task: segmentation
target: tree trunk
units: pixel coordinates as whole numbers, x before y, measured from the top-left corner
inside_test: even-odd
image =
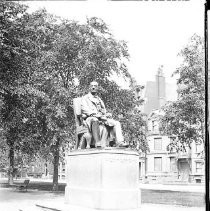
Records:
[[[53,148],[54,148],[53,151],[54,156],[54,160],[53,164],[54,164],[53,181],[53,191],[58,191],[58,174],[59,158],[59,138],[56,143]]]
[[[9,148],[10,146],[9,153],[9,164],[8,179],[8,184],[11,185],[13,184],[13,179],[14,165],[14,144],[15,143],[11,142]]]

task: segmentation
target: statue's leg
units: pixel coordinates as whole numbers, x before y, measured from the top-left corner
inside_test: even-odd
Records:
[[[122,143],[124,142],[124,138],[122,134],[122,131],[120,122],[112,119],[110,119],[108,120],[108,124],[113,125],[113,127],[112,127],[110,132],[111,134],[111,136],[115,137],[116,143],[117,144]]]
[[[81,145],[81,149],[85,149],[87,145],[86,140],[85,134],[83,134],[80,139]]]
[[[92,138],[92,137],[91,133],[88,132],[84,134],[85,141],[86,145],[86,148],[89,149],[90,147],[91,142]]]
[[[99,123],[98,119],[94,118],[93,120],[92,118],[91,124],[91,128],[92,134],[94,141],[96,147],[100,145],[100,134]]]
[[[100,130],[101,144],[102,149],[103,148],[109,145],[107,142],[108,140],[109,132],[108,134],[108,129],[105,125],[101,124],[100,126]]]
[[[76,140],[75,149],[78,149],[79,148],[80,140],[78,134],[76,134]]]
[[[116,137],[116,141],[117,143],[121,143],[124,142],[124,137],[123,137],[121,125],[119,121],[115,121],[115,125],[113,129],[115,132]]]
[[[95,142],[93,138],[93,137],[92,135],[90,146],[90,148],[95,148]]]
[[[109,146],[113,147],[114,146],[116,145],[116,138],[115,129],[114,131],[113,127],[108,127],[109,131],[109,137],[110,141],[109,142]]]

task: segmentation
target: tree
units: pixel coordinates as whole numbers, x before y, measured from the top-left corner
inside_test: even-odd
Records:
[[[204,107],[205,103],[204,88],[205,83],[204,74],[204,46],[203,39],[197,35],[193,35],[190,41],[187,46],[183,49],[179,55],[183,57],[183,62],[181,66],[173,73],[180,75],[177,81],[178,89],[178,100],[174,102],[168,103],[163,109],[165,113],[161,121],[162,123],[162,129],[165,133],[169,135],[174,135],[178,137],[170,144],[169,148],[177,148],[177,150],[185,150],[185,146],[190,147],[192,142],[200,143],[204,143]]]
[[[114,118],[120,121],[122,125],[122,129],[124,134],[125,140],[129,145],[133,149],[140,151],[146,152],[148,149],[146,138],[146,123],[145,118],[143,114],[139,108],[143,101],[142,99],[136,96],[136,92],[141,90],[145,87],[139,85],[135,85],[136,83],[133,78],[129,78],[130,80],[130,89],[123,89],[118,87],[116,83],[112,81],[102,89],[104,90],[101,95],[104,100],[108,111],[112,113]]]
[[[130,148],[135,149],[140,152],[147,152],[149,149],[148,144],[146,138],[146,122],[143,115],[142,114],[138,109],[134,109],[131,113],[127,113],[121,120],[122,122],[125,139],[127,140],[130,147]]]
[[[40,91],[46,97],[40,97],[35,106],[36,114],[40,124],[40,134],[44,140],[48,145],[51,153],[53,153],[54,161],[53,191],[58,189],[58,167],[60,148],[72,141],[74,124],[73,106],[72,106],[74,97],[82,95],[91,81],[96,80],[100,82],[102,87],[111,85],[109,78],[113,72],[121,74],[125,77],[129,76],[125,64],[120,60],[128,58],[127,49],[125,43],[116,41],[109,32],[107,26],[102,20],[95,18],[87,19],[87,23],[81,24],[74,21],[64,20],[60,18],[49,15],[45,10],[41,10],[32,14],[33,18],[36,22],[36,31],[39,35],[39,30],[44,33],[43,39],[47,40],[37,57],[36,70],[32,74],[31,79],[35,89]],[[77,88],[74,83],[75,78],[79,78],[80,84]],[[47,35],[48,39],[45,38]]]
[[[6,173],[8,169],[7,169],[9,165],[8,158],[7,160],[8,149],[8,145],[7,147],[6,141],[3,134],[3,130],[4,129],[0,128],[0,170],[1,172],[5,172]]]
[[[0,65],[1,69],[0,74],[0,98],[2,103],[1,108],[1,120],[2,126],[6,140],[7,144],[9,147],[9,162],[10,160],[9,183],[12,184],[13,182],[14,158],[15,149],[20,147],[21,140],[19,135],[21,130],[24,126],[23,121],[26,113],[31,113],[26,109],[30,107],[30,100],[26,97],[24,95],[23,89],[21,89],[22,85],[28,81],[30,72],[30,63],[31,57],[27,54],[27,50],[32,48],[31,47],[30,37],[25,36],[25,29],[26,25],[24,24],[23,19],[27,17],[26,10],[26,6],[22,5],[12,2],[6,2],[4,1],[0,3],[1,12],[0,15],[1,26],[0,24],[0,46],[1,44],[0,53]]]
[[[114,117],[127,119],[131,117],[129,113],[138,104],[134,97],[134,90],[123,90],[114,82],[109,79],[114,72],[128,80],[132,80],[124,61],[129,58],[127,46],[124,41],[117,41],[110,32],[103,20],[94,17],[89,19],[84,23],[80,23],[56,17],[47,13],[46,10],[39,10],[31,14],[27,14],[27,7],[13,2],[4,2],[0,4],[4,8],[2,19],[3,23],[1,39],[1,43],[3,47],[0,51],[1,57],[0,93],[2,102],[1,111],[1,119],[10,153],[10,183],[12,183],[12,177],[14,169],[14,152],[28,155],[32,157],[43,152],[53,157],[54,168],[53,183],[53,190],[58,190],[58,170],[59,158],[63,153],[63,149],[74,142],[74,129],[73,98],[84,94],[89,84],[92,80],[97,80],[101,85],[101,93],[108,109],[112,110]],[[77,87],[74,82],[76,77],[80,83]],[[139,121],[140,116],[138,112]]]
[[[41,84],[38,88],[46,94],[48,100],[42,99],[41,103],[42,105],[39,110],[41,113],[41,117],[45,118],[46,132],[48,139],[53,140],[51,150],[54,155],[54,189],[56,191],[58,182],[58,170],[57,172],[60,148],[64,145],[68,144],[74,135],[74,118],[72,104],[74,97],[80,96],[85,94],[91,81],[96,80],[99,82],[101,89],[101,96],[105,102],[108,110],[112,111],[114,118],[119,120],[121,115],[126,120],[132,116],[127,114],[140,103],[135,100],[135,94],[134,90],[122,90],[114,81],[109,80],[114,72],[126,79],[131,81],[131,77],[124,62],[129,56],[126,43],[123,41],[117,41],[109,31],[106,25],[101,19],[95,18],[87,19],[86,23],[81,24],[74,21],[64,20],[57,17],[59,24],[52,24],[53,32],[49,36],[53,42],[44,51],[37,65],[40,67],[36,72],[35,79],[35,84]],[[79,82],[79,86],[75,86],[74,81],[76,77]],[[138,120],[142,120],[141,115],[137,111],[134,116],[138,114]],[[135,126],[139,133],[142,128],[137,128],[142,122]],[[138,138],[143,137],[142,131],[138,134]],[[134,146],[137,146],[136,141]],[[42,17],[44,13],[42,10]],[[36,76],[38,72],[39,77]],[[43,25],[43,21],[40,23]]]
[[[1,23],[1,30],[0,42],[1,46],[0,51],[0,65],[1,69],[0,74],[0,98],[1,102],[0,113],[1,121],[5,139],[9,148],[9,159],[10,163],[9,178],[9,183],[13,184],[14,161],[16,152],[21,151],[22,155],[27,154],[32,158],[39,150],[42,145],[42,140],[39,134],[39,121],[36,117],[35,105],[40,98],[45,98],[44,93],[35,87],[32,78],[36,69],[36,62],[45,46],[46,39],[44,39],[43,33],[34,30],[36,25],[33,21],[34,16],[29,15],[27,12],[27,6],[13,2],[6,2],[4,1],[0,3],[1,11],[0,17]]]

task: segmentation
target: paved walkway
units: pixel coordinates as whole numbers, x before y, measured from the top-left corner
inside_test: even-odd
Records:
[[[31,190],[27,192],[22,192],[14,189],[8,188],[0,188],[0,210],[3,211],[44,211],[42,210],[48,211],[53,209],[59,211],[94,211],[94,209],[83,208],[75,206],[71,206],[64,203],[64,193],[53,193],[45,191]],[[139,209],[125,210],[128,211],[154,211],[158,210],[165,211],[205,211],[205,207],[191,207],[171,205],[153,204],[143,203]]]

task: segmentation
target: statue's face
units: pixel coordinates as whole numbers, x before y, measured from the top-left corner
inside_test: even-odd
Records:
[[[94,94],[98,92],[98,83],[96,82],[91,82],[90,85],[90,92]]]

